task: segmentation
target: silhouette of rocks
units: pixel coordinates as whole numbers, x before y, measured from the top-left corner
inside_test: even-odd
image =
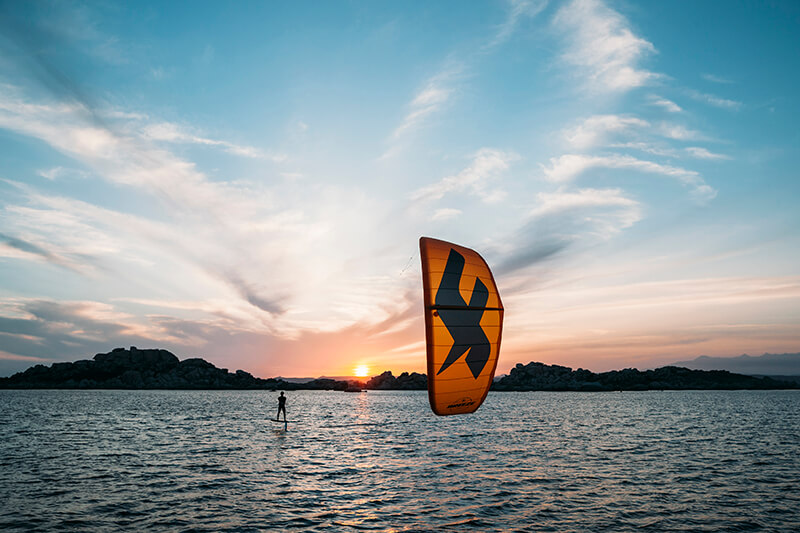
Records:
[[[240,369],[232,373],[200,358],[180,359],[165,349],[131,349],[117,348],[108,353],[96,354],[93,359],[73,362],[54,363],[48,367],[40,364],[7,378],[0,378],[0,388],[25,389],[170,389],[229,390],[268,389],[297,390],[301,389],[351,391],[364,389],[383,390],[427,390],[427,378],[425,374],[404,372],[396,378],[389,370],[373,377],[365,383],[322,378],[303,383],[295,383],[273,378],[267,379],[258,378]],[[531,362],[526,365],[517,364],[508,375],[495,381],[491,389],[498,391],[585,391],[691,389],[722,390],[751,389],[799,389],[800,383],[736,374],[725,371],[703,371],[671,366],[645,371],[627,369],[596,374],[588,370]]]
[[[518,364],[511,370],[510,374],[494,382],[491,390],[504,391],[600,391],[623,390],[629,391],[646,390],[726,390],[753,389],[795,389],[800,387],[797,383],[730,373],[726,371],[702,371],[670,366],[644,371],[629,369],[605,372],[597,374],[585,369],[572,370],[568,367],[532,362],[526,365]]]
[[[399,377],[394,377],[391,371],[386,371],[378,376],[373,377],[365,383],[364,388],[378,390],[423,390],[427,389],[427,376],[424,374],[403,372]]]
[[[355,384],[356,382],[336,380],[328,378],[318,378],[302,384],[300,388],[318,390],[331,390],[344,391]]]
[[[222,390],[271,389],[295,390],[301,388],[316,388],[312,385],[290,383],[282,380],[257,378],[242,370],[231,373],[199,358],[192,358],[181,361],[169,351],[160,349],[131,349],[117,348],[108,353],[96,354],[92,360],[82,360],[72,363],[55,363],[48,367],[40,364],[7,378],[0,378],[0,388],[22,388],[39,389],[43,388],[74,389],[216,389]],[[338,381],[344,389],[348,383]]]

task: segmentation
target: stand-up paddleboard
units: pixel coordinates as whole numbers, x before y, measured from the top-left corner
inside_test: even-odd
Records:
[[[288,431],[288,425],[289,421],[285,420],[273,419],[269,419],[272,421],[284,424],[283,432],[284,431]]]

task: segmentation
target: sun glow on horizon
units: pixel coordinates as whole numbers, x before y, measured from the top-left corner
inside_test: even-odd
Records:
[[[369,375],[369,369],[367,365],[359,365],[355,367],[354,372],[354,376],[357,377],[368,377]]]

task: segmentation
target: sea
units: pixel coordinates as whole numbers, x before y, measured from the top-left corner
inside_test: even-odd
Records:
[[[0,390],[0,531],[123,531],[172,532],[327,531],[616,531],[800,531],[800,391],[490,392],[483,406],[473,415],[439,417],[431,413],[425,391],[373,391],[357,393],[326,391],[287,392],[288,424],[276,423],[277,391],[13,391]]]

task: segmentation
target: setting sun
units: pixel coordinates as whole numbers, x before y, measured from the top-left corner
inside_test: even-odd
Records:
[[[369,374],[369,370],[368,366],[364,365],[360,365],[354,368],[354,376],[359,377],[367,377]]]

